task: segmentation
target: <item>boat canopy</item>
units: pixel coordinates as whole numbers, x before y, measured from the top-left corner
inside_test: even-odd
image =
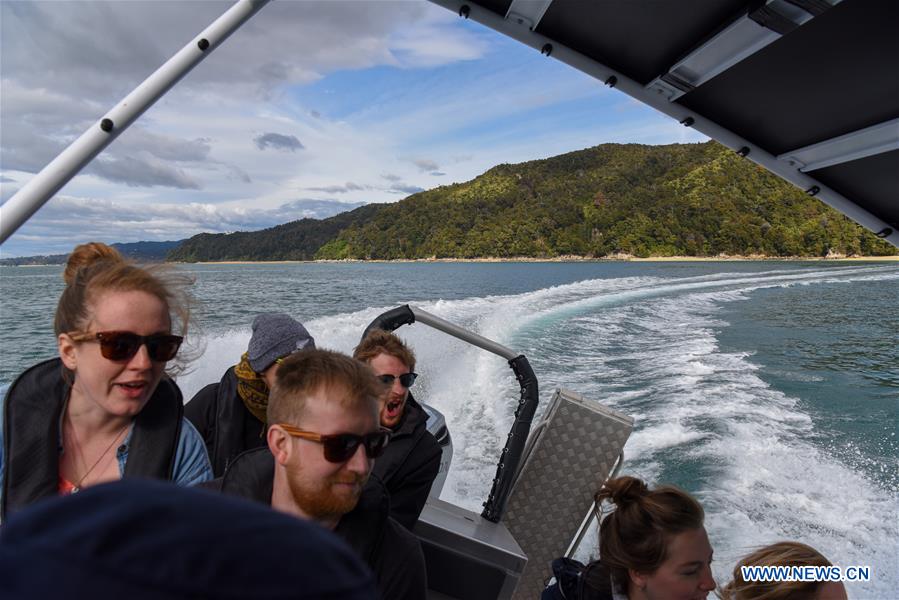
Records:
[[[511,37],[580,70],[703,133],[794,184],[899,248],[899,3],[891,0],[642,0],[430,0]]]

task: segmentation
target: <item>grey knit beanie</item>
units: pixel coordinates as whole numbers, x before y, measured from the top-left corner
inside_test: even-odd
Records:
[[[252,326],[253,333],[248,346],[248,361],[252,369],[260,374],[279,358],[305,348],[315,349],[315,343],[313,338],[302,324],[285,313],[265,313],[257,316],[254,320]]]

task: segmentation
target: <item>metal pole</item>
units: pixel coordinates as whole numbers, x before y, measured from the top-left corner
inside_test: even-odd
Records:
[[[416,321],[430,326],[443,332],[509,360],[516,358],[520,354],[496,342],[460,327],[450,322],[415,307],[409,306],[412,312]]]
[[[0,245],[4,242],[74,176],[205,57],[263,7],[270,0],[240,0],[165,63],[121,101],[97,123],[91,127],[36,175],[0,208]]]

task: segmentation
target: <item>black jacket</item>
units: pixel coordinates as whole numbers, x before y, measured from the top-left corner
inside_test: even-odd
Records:
[[[342,517],[335,530],[366,562],[373,571],[383,600],[424,600],[426,596],[426,574],[423,554],[418,539],[389,516],[389,499],[382,483],[377,477],[371,477],[364,489],[356,508]],[[274,478],[274,459],[268,449],[255,449],[241,454],[229,466],[224,476],[200,485],[205,487],[270,505]]]
[[[195,426],[204,439],[215,477],[222,477],[229,463],[242,452],[267,445],[265,436],[266,426],[247,410],[237,391],[237,379],[233,366],[225,372],[219,383],[207,385],[196,394],[184,408],[185,417]]]
[[[575,560],[563,557],[553,561],[552,568],[556,582],[546,587],[541,596],[541,600],[613,600],[611,576],[607,568],[599,562],[595,561],[585,565]]]
[[[43,498],[58,495],[61,419],[70,388],[64,379],[62,361],[57,358],[37,364],[20,375],[8,390],[3,407],[3,460],[4,466],[3,491],[0,515],[3,519],[10,513]],[[179,388],[170,378],[163,378],[145,407],[135,418],[124,476],[172,479],[176,452],[180,438],[183,409],[183,401]]]
[[[390,496],[390,515],[407,528],[411,530],[417,521],[428,497],[433,482],[438,475],[442,451],[436,438],[426,428],[427,414],[410,394],[406,403],[403,417],[395,431],[383,455],[376,459],[373,471],[385,484]]]

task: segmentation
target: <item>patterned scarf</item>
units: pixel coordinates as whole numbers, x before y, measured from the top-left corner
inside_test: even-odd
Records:
[[[269,394],[269,390],[264,379],[251,368],[248,361],[248,354],[244,353],[235,368],[235,372],[238,382],[237,391],[248,411],[260,422],[266,423],[266,417]]]

